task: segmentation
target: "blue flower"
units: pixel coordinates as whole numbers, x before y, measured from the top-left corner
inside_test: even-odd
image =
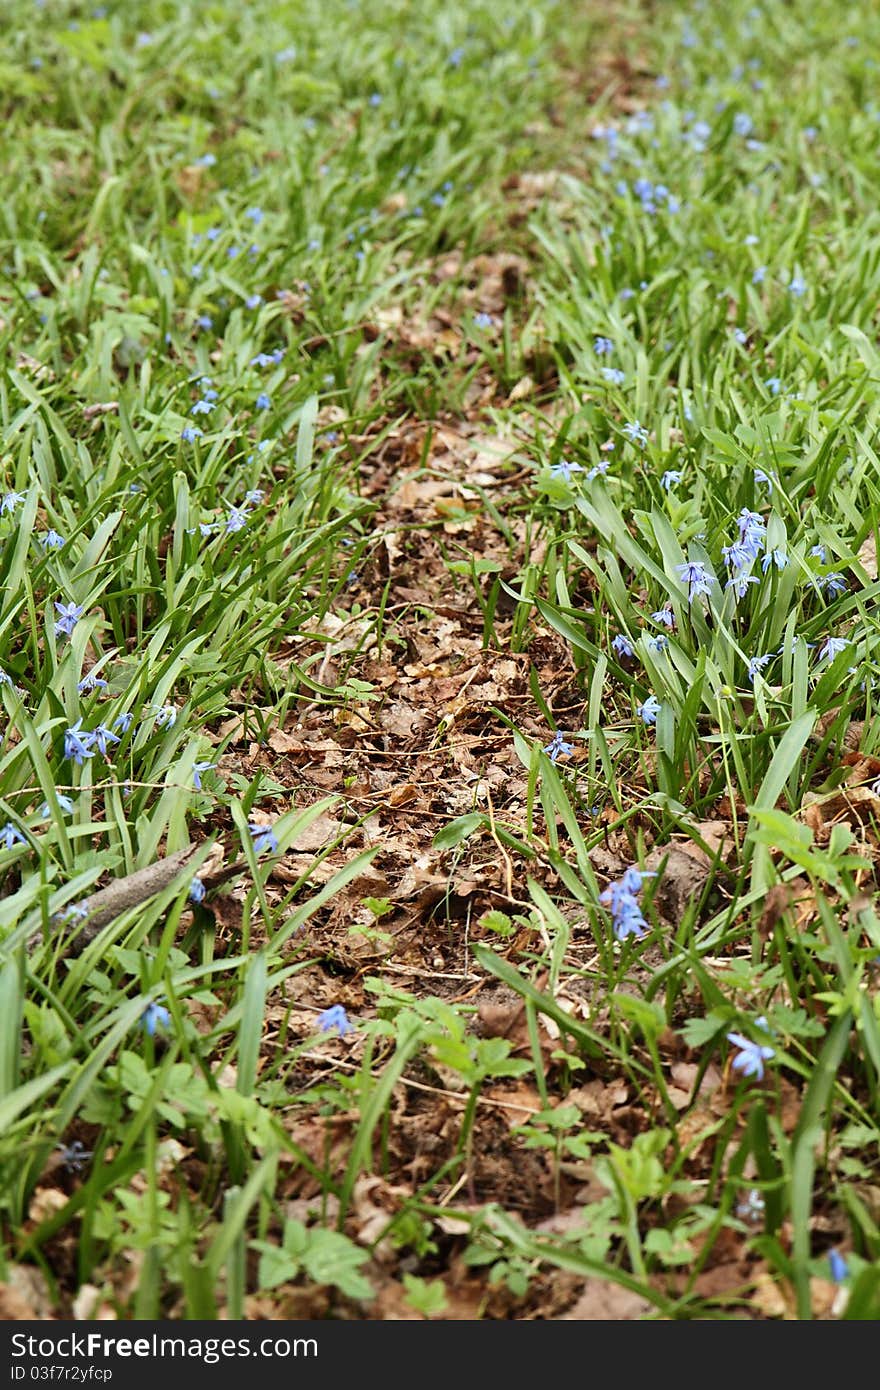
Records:
[[[739,112],[734,117],[733,124],[733,128],[736,134],[740,136],[748,136],[751,132],[753,128],[753,122],[751,117],[746,113]]]
[[[150,1036],[154,1036],[158,1027],[166,1028],[170,1025],[171,1017],[169,1010],[160,1004],[151,1001],[146,1006],[141,1016],[141,1021],[146,1031]]]
[[[259,225],[264,220],[264,214],[261,208],[254,206],[247,209],[245,214],[255,225]]]
[[[344,1037],[347,1033],[355,1031],[355,1025],[351,1023],[343,1006],[338,1004],[330,1007],[320,1014],[317,1021],[319,1029],[324,1032],[328,1032],[335,1028],[337,1029],[340,1037]]]
[[[728,589],[733,589],[736,599],[740,600],[746,597],[749,586],[759,582],[755,576],[741,570],[733,575],[728,581],[725,587]]]
[[[260,307],[263,302],[263,297],[258,293],[251,293],[245,300],[246,307],[250,310],[254,310]]]
[[[788,288],[790,292],[797,297],[801,297],[806,293],[807,289],[806,283],[800,275],[794,275],[789,283]]]
[[[246,527],[250,514],[247,510],[241,507],[230,506],[229,513],[226,519],[225,528],[226,533],[232,533],[240,531]]]
[[[54,605],[59,617],[55,624],[55,633],[56,637],[63,635],[71,635],[76,624],[85,609],[81,606],[71,603],[64,605],[56,601]]]
[[[187,425],[181,432],[181,438],[185,443],[194,442],[196,439],[204,437],[204,432],[199,428]]]
[[[199,414],[208,415],[214,409],[214,405],[212,401],[203,398],[196,401],[191,408],[191,414],[195,415]]]
[[[767,267],[764,265],[760,265],[754,269],[752,276],[752,283],[756,285],[764,284],[767,272]]]
[[[634,935],[638,939],[642,938],[649,928],[637,898],[642,888],[644,878],[652,875],[644,875],[634,868],[626,870],[620,880],[611,882],[607,888],[599,895],[599,903],[610,910],[615,937],[622,942],[630,935]]]
[[[739,1053],[733,1059],[733,1068],[741,1072],[745,1077],[754,1076],[759,1080],[764,1079],[764,1062],[773,1058],[775,1054],[773,1049],[754,1042],[738,1032],[731,1032],[726,1035],[728,1041],[740,1049]]]
[[[473,321],[475,326],[482,329],[487,329],[494,326],[494,321],[492,316],[485,312],[478,312],[474,314]]]
[[[551,466],[550,472],[552,477],[561,477],[566,483],[570,483],[572,479],[572,474],[584,471],[580,464],[566,460],[561,460]]]
[[[195,762],[193,769],[193,784],[195,789],[201,791],[202,787],[201,774],[216,767],[215,763],[208,761]]]
[[[206,895],[206,888],[202,880],[196,875],[191,882],[188,893],[189,900],[195,903],[201,903],[204,899]]]
[[[781,379],[777,376],[772,376],[766,380],[765,384],[767,388],[774,396],[778,396],[782,387]]]
[[[661,707],[660,703],[655,695],[650,695],[644,702],[637,707],[636,712],[646,725],[655,725]]]
[[[597,335],[594,339],[594,351],[597,356],[609,356],[613,354],[614,350],[614,344],[612,340],[607,337]]]
[[[74,803],[70,798],[60,792],[56,792],[56,799],[60,810],[65,814],[71,814],[74,810]],[[40,808],[40,814],[42,819],[50,819],[52,812],[48,802],[44,801]]]
[[[271,398],[266,392],[260,392],[255,403],[255,408],[259,410],[268,410],[271,406]]]
[[[828,1252],[828,1256],[829,1270],[831,1278],[835,1283],[842,1283],[849,1275],[849,1268],[847,1262],[837,1249],[831,1248]]]
[[[213,326],[213,319],[210,315],[204,314],[197,317],[196,322],[197,326],[205,331],[210,330]]]
[[[26,493],[14,491],[10,491],[0,499],[0,515],[14,511],[17,506],[24,501],[26,497]]]
[[[601,374],[605,380],[610,384],[619,386],[624,384],[626,378],[623,370],[616,368],[606,366],[601,369]]]
[[[154,717],[156,726],[170,729],[174,726],[179,712],[175,706],[169,704],[155,708]]]
[[[132,722],[134,717],[132,712],[122,712],[113,721],[113,727],[121,729],[123,733],[127,732]]]
[[[121,739],[103,724],[97,727],[94,731],[93,736],[95,744],[102,756],[108,756],[108,747],[111,743],[118,744]]]
[[[774,548],[766,551],[762,559],[761,569],[764,574],[772,563],[780,570],[786,567],[789,562],[788,557],[785,551],[779,548]]]
[[[826,659],[831,663],[842,652],[849,646],[849,642],[845,639],[837,637],[828,637],[823,645],[820,649],[818,659],[821,661]]]
[[[53,529],[49,529],[47,532],[39,537],[39,544],[45,548],[60,549],[65,543],[65,538]]]
[[[0,839],[7,850],[11,850],[16,843],[27,844],[27,839],[16,826],[8,821],[0,830]]]
[[[758,1221],[764,1218],[765,1202],[758,1189],[751,1189],[743,1200],[738,1203],[735,1214],[741,1219],[751,1221]]]
[[[90,672],[80,680],[77,687],[78,693],[83,694],[98,689],[108,689],[108,682],[93,672]]]
[[[761,515],[744,508],[740,513],[737,519],[740,543],[751,549],[752,557],[756,557],[761,544],[766,534],[766,525]]]
[[[573,750],[574,746],[566,742],[561,731],[557,729],[554,733],[550,743],[544,747],[543,751],[549,756],[551,761],[555,764],[559,756],[568,756]]]
[[[629,659],[633,658],[635,654],[634,649],[628,637],[623,634],[617,634],[611,642],[611,647],[619,657]]]
[[[77,921],[83,921],[88,918],[89,914],[88,902],[85,900],[80,900],[79,902],[69,903],[61,912],[54,914],[52,920],[65,924]]]
[[[752,563],[755,557],[755,551],[752,545],[737,540],[731,546],[722,546],[721,553],[723,558],[731,571],[737,571],[747,569]]]
[[[819,583],[825,588],[827,594],[834,597],[847,591],[848,586],[845,577],[840,572],[831,572],[819,579]]]
[[[660,484],[664,491],[668,492],[672,487],[680,483],[683,475],[680,471],[674,470],[667,470],[661,475]]]
[[[769,492],[773,491],[774,484],[778,481],[774,475],[767,473],[764,469],[756,468],[754,472],[754,478],[757,483],[764,484]]]
[[[58,1144],[57,1148],[60,1156],[59,1160],[69,1172],[78,1173],[82,1171],[88,1161],[93,1155],[93,1151],[87,1150],[82,1142],[76,1139],[70,1145]]]
[[[827,553],[825,545],[820,543],[812,547],[809,552],[809,556],[818,558],[821,564],[825,564],[827,559]]]
[[[267,852],[276,853],[279,848],[277,839],[271,826],[249,823],[248,829],[253,841],[253,848],[258,855]]]
[[[688,600],[690,604],[698,596],[711,594],[712,579],[705,565],[700,562],[689,561],[675,566],[676,571],[681,579],[688,587]]]
[[[638,420],[623,425],[623,432],[630,441],[637,444],[643,448],[647,445],[649,437],[647,431],[643,428]]]
[[[82,720],[80,719],[66,730],[64,736],[64,757],[73,760],[79,767],[85,759],[94,755],[95,734],[81,728]]]
[[[761,672],[764,668],[772,659],[773,653],[768,653],[750,658],[748,665],[748,678],[751,683],[754,683],[755,676]]]

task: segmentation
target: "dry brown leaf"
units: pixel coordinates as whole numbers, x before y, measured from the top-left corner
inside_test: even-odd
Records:
[[[10,1263],[6,1270],[6,1279],[0,1283],[0,1320],[12,1321],[47,1320],[53,1318],[53,1301],[45,1277],[36,1267]]]
[[[338,838],[343,829],[343,823],[334,817],[327,814],[321,814],[299,832],[288,845],[289,851],[300,853],[321,850]]]
[[[868,823],[880,814],[880,797],[868,786],[840,787],[826,794],[806,793],[803,799],[801,817],[814,834],[819,836],[826,825],[842,822],[858,825]]]
[[[615,1108],[626,1103],[629,1095],[627,1084],[619,1079],[607,1081],[596,1079],[570,1091],[567,1097],[567,1103],[575,1105],[583,1114],[607,1120]]]
[[[661,914],[675,925],[679,924],[691,903],[702,895],[710,874],[711,862],[703,850],[691,841],[657,846],[647,857],[646,866],[649,871],[657,872],[665,859],[665,866],[653,894],[653,900]]]
[[[72,1302],[71,1309],[73,1319],[82,1321],[116,1320],[116,1313],[105,1291],[94,1284],[84,1283],[79,1288]]]
[[[537,1089],[525,1082],[485,1087],[480,1096],[496,1103],[504,1118],[511,1128],[515,1128],[528,1122],[529,1118],[543,1109],[543,1103]]]
[[[693,1090],[700,1068],[696,1063],[684,1061],[677,1061],[670,1066],[670,1074],[677,1087],[685,1091],[689,1098],[693,1094]],[[698,1090],[697,1095],[703,1097],[709,1096],[722,1085],[722,1076],[720,1071],[714,1063],[710,1063],[702,1076]]]
[[[723,1295],[743,1296],[747,1293],[751,1294],[753,1278],[750,1265],[745,1260],[733,1260],[717,1264],[700,1272],[694,1284],[694,1290],[702,1297],[713,1298]]]
[[[391,789],[386,797],[389,805],[396,808],[410,803],[420,798],[420,788],[411,782],[402,784]]]
[[[723,862],[727,862],[730,854],[735,846],[730,834],[730,826],[729,822],[717,819],[698,823],[695,828],[711,853],[719,856]],[[682,844],[682,848],[686,850],[686,845]]]
[[[794,899],[794,894],[790,884],[772,884],[765,894],[763,909],[759,924],[759,931],[763,939],[767,939],[771,934],[775,926],[792,906]]]
[[[616,1321],[641,1320],[654,1310],[650,1301],[635,1293],[611,1282],[596,1278],[585,1281],[577,1301],[556,1320],[589,1320]]]
[[[50,1218],[67,1205],[69,1199],[63,1190],[56,1187],[37,1187],[34,1192],[28,1208],[28,1220],[37,1225]]]
[[[749,1300],[765,1317],[789,1319],[795,1317],[795,1301],[790,1287],[782,1281],[774,1278],[768,1269],[759,1269],[753,1276],[754,1286]]]
[[[177,169],[174,174],[174,179],[179,191],[184,198],[191,200],[196,198],[200,192],[205,175],[205,166],[196,164],[183,166]]]
[[[857,558],[872,582],[878,580],[878,566],[877,545],[875,536],[872,534],[867,538],[859,549]]]
[[[515,385],[511,391],[508,400],[508,404],[512,404],[519,400],[526,399],[532,395],[535,389],[535,383],[530,376],[524,376]]]

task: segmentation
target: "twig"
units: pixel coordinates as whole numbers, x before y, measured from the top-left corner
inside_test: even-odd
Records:
[[[116,880],[84,900],[78,907],[77,914],[73,921],[64,923],[66,934],[65,951],[70,954],[80,954],[96,937],[105,926],[128,909],[146,901],[165,889],[190,865],[197,855],[200,845],[191,845],[186,848]],[[206,888],[214,888],[243,871],[247,866],[246,861],[241,860],[231,864],[204,871],[200,876]]]

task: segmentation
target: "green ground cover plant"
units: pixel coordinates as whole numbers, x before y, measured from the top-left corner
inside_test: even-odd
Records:
[[[878,175],[880,21],[872,5],[825,3],[563,7],[550,0],[194,3],[8,3],[2,54],[0,656],[0,1295],[15,1317],[876,1317],[880,1310],[878,744]]]

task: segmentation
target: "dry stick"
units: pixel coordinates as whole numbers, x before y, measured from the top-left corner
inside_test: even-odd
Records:
[[[71,924],[73,928],[65,947],[68,953],[79,954],[89,945],[106,925],[127,910],[151,898],[168,886],[195,857],[200,847],[193,845],[116,880],[83,901],[81,907],[88,915],[78,928],[75,921]],[[200,875],[207,888],[213,888],[247,868],[246,861],[238,861],[233,864]]]

